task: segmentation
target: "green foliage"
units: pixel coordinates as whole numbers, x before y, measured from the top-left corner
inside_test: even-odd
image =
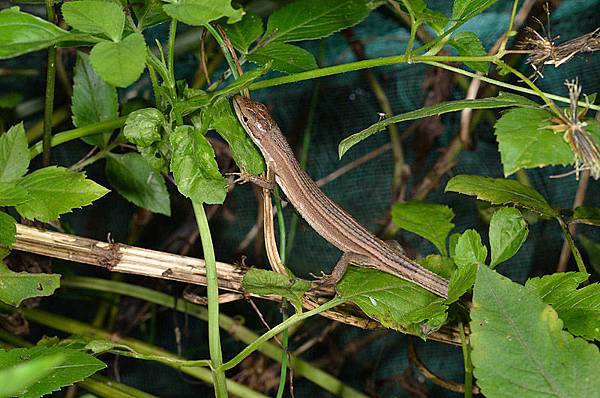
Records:
[[[589,259],[590,264],[596,272],[600,274],[600,243],[597,243],[584,236],[579,233],[578,238],[587,254]]]
[[[169,137],[173,150],[173,157],[170,164],[170,169],[173,173],[179,191],[185,196],[197,203],[218,204],[223,203],[227,192],[227,181],[220,173],[214,157],[214,152],[211,146],[199,130],[191,126],[178,126]]]
[[[415,201],[395,203],[392,209],[392,220],[396,226],[414,233],[424,238],[433,243],[443,256],[447,256],[446,243],[446,239],[449,233],[454,227],[452,220],[454,215],[451,209],[445,205]]]
[[[580,206],[575,209],[572,218],[572,222],[580,223],[597,226],[600,226],[600,208],[594,207]]]
[[[296,278],[292,279],[286,275],[267,270],[253,268],[244,274],[242,285],[243,289],[251,293],[263,295],[275,295],[283,297],[289,300],[294,306],[297,312],[302,312],[302,298],[306,292],[310,287],[310,282],[305,280]]]
[[[16,239],[16,222],[13,217],[6,213],[0,211],[0,244],[8,247],[15,243]]]
[[[88,205],[105,195],[109,190],[86,178],[84,173],[77,173],[61,167],[50,166],[33,172],[23,177],[18,184],[27,191],[30,196],[30,200],[16,206],[16,210],[25,218],[47,222],[57,219],[61,214],[69,213],[73,209]]]
[[[164,181],[161,175],[157,172],[137,153],[127,153],[122,155],[111,154],[107,157],[106,170],[106,175],[111,185],[124,197],[131,202],[150,211],[170,216],[170,198]]]
[[[466,31],[462,31],[453,36],[453,37],[449,42],[449,44],[456,48],[460,56],[483,56],[487,55],[482,43],[475,33]],[[489,62],[474,62],[468,61],[464,64],[476,71],[487,74],[489,67]]]
[[[240,20],[244,14],[242,9],[235,9],[231,7],[231,0],[213,0],[209,1],[201,0],[180,0],[163,6],[164,12],[170,16],[189,25],[198,26],[205,25],[212,21],[223,17],[227,17],[227,23],[231,24]]]
[[[0,136],[0,182],[9,182],[14,181],[23,176],[27,171],[29,164],[29,152],[23,123],[11,127],[8,131]]]
[[[0,181],[0,206],[15,206],[26,202],[30,200],[27,191],[21,186],[17,185],[18,181],[4,183]]]
[[[139,29],[142,30],[168,20],[169,18],[163,10],[163,2],[160,0],[144,0],[137,2],[129,2],[129,5],[133,10],[137,19],[137,24]]]
[[[537,293],[515,283],[482,265],[477,274],[473,297],[473,307],[471,311],[471,331],[472,357],[477,383],[486,397],[524,396],[533,398],[554,396],[559,397],[592,396],[600,389],[600,379],[596,377],[600,370],[600,354],[595,346],[562,330],[563,324],[552,307],[544,303]]]
[[[457,300],[473,286],[477,272],[478,267],[484,265],[487,255],[487,248],[482,244],[480,235],[474,229],[469,229],[459,236],[457,240],[453,256],[453,260],[457,267],[456,271],[452,275],[450,279],[447,303],[451,303]]]
[[[413,283],[377,270],[359,267],[349,267],[341,281],[337,284],[336,288],[340,296],[355,303],[370,317],[381,323],[386,327],[426,338],[431,332],[438,330],[445,322],[447,316],[446,311],[447,307],[442,299]]]
[[[449,101],[429,106],[413,111],[408,112],[384,119],[359,132],[352,135],[342,140],[338,147],[338,152],[340,158],[353,146],[374,134],[387,128],[388,125],[410,120],[413,120],[462,110],[466,108],[477,109],[488,109],[517,106],[526,107],[537,106],[537,104],[523,97],[513,94],[501,93],[496,97],[480,99]]]
[[[234,24],[230,24],[222,26],[233,46],[242,53],[247,54],[250,46],[253,43],[260,37],[263,32],[263,23],[261,18],[257,15],[251,12],[247,12],[240,21]]]
[[[440,12],[430,10],[427,6],[424,0],[403,0],[399,2],[414,19],[417,26],[419,26],[424,23],[430,26],[437,34],[441,34],[448,22],[448,17]]]
[[[419,264],[428,269],[445,278],[446,279],[450,279],[451,275],[457,269],[452,258],[446,256],[436,255],[428,255],[428,256],[416,259],[415,261]]]
[[[42,49],[69,38],[69,32],[65,31],[54,24],[30,14],[21,12],[19,7],[12,7],[0,11],[0,59],[12,58],[26,53]]]
[[[492,268],[514,256],[526,240],[528,233],[528,226],[520,211],[514,208],[500,208],[493,215],[490,222],[489,233],[491,252],[491,258],[490,267]]]
[[[125,136],[129,141],[137,146],[142,148],[151,146],[154,143],[161,140],[161,131],[166,123],[164,116],[158,109],[152,108],[145,108],[134,111],[128,115],[123,132]]]
[[[81,52],[77,52],[77,61],[74,69],[72,107],[71,107],[73,123],[76,127],[80,127],[118,117],[118,103],[117,92],[115,88],[100,78],[93,69],[89,60],[89,56]],[[112,131],[108,131],[101,134],[81,138],[88,144],[103,147],[107,145],[111,137]],[[71,4],[66,2],[65,6]]]
[[[97,44],[92,50],[90,56],[90,60],[95,70],[102,79],[111,84],[118,87],[126,87],[137,80],[139,78],[145,67],[146,47],[143,35],[139,33],[133,33],[118,42],[102,42]]]
[[[545,216],[554,217],[558,216],[558,211],[550,206],[547,202],[537,191],[514,180],[504,179],[498,179],[486,177],[469,175],[459,175],[451,179],[447,184],[445,190],[447,192],[457,192],[469,195],[475,196],[479,199],[498,205],[513,204],[528,209]]]
[[[19,348],[8,350],[0,350],[0,370],[16,373],[21,377],[25,385],[34,382],[17,393],[20,398],[37,398],[85,379],[107,366],[104,363],[91,355],[79,350],[63,347],[55,347],[37,346],[29,348]],[[31,373],[40,369],[40,373]],[[22,366],[25,368],[16,368]]]
[[[501,118],[495,123],[495,133],[498,141],[500,154],[505,176],[510,175],[523,168],[542,167],[550,165],[565,165],[574,163],[573,154],[561,134],[558,134],[546,128],[552,124],[550,120],[551,114],[543,109],[511,109],[503,114]]]
[[[577,286],[588,281],[589,275],[579,272],[570,272],[566,273],[558,273],[541,277],[529,279],[526,283],[525,287],[536,293],[545,303],[550,304],[564,323],[565,328],[573,334],[591,340],[600,340],[600,287],[598,283],[591,284],[577,290]]]
[[[124,28],[125,20],[125,16],[121,7],[116,3],[97,0],[87,0],[83,1],[73,1],[62,4],[62,12],[65,22],[77,30],[88,33],[97,34],[103,34],[108,38],[115,42],[119,42]]]
[[[32,385],[45,377],[56,368],[64,362],[65,357],[61,352],[53,355],[45,355],[32,359],[13,364],[12,366],[3,366],[4,364],[0,364],[0,398],[6,398],[18,395],[23,392]],[[2,351],[0,351],[0,359],[2,356]]]
[[[0,301],[4,302],[15,307],[20,305],[23,300],[34,297],[42,297],[52,295],[60,284],[60,275],[56,274],[51,274],[19,272],[13,272],[0,259]]]
[[[278,42],[272,42],[264,46],[258,48],[248,55],[248,60],[263,66],[268,62],[272,62],[272,68],[276,70],[288,73],[296,73],[318,68],[316,61],[313,55],[300,47],[289,44]]]
[[[494,4],[498,0],[454,0],[453,4],[452,15],[452,20],[465,20],[473,18],[476,15],[482,12],[487,8]]]

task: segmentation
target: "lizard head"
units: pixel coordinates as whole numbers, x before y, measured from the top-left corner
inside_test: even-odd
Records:
[[[256,144],[259,145],[260,140],[271,132],[273,128],[277,128],[276,122],[274,121],[265,105],[261,103],[242,96],[235,96],[233,99],[233,104],[235,112],[240,122]]]

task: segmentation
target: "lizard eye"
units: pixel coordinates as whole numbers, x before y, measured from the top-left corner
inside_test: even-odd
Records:
[[[248,118],[245,116],[243,116],[243,120],[244,122],[248,122]]]

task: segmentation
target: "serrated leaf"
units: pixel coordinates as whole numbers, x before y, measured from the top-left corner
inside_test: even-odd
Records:
[[[16,222],[13,217],[6,213],[0,211],[0,244],[9,247],[16,242]]]
[[[200,130],[190,126],[178,126],[169,137],[173,151],[170,168],[173,173],[179,191],[185,196],[197,203],[220,204],[224,201],[227,191],[227,181],[220,173],[215,159],[213,149]]]
[[[396,226],[416,234],[426,239],[435,245],[442,255],[447,256],[446,243],[446,238],[455,225],[451,222],[454,216],[451,209],[445,205],[416,201],[408,201],[395,203],[392,209],[392,220]]]
[[[216,130],[222,138],[227,141],[231,150],[233,159],[242,171],[254,175],[259,175],[265,171],[265,165],[262,156],[239,122],[233,111],[229,102],[224,96],[214,101],[212,105],[203,109],[202,118],[202,123],[210,129]]]
[[[428,256],[416,259],[415,261],[427,269],[432,271],[446,279],[450,279],[452,273],[456,270],[456,266],[452,258],[444,256],[438,255],[428,255]]]
[[[551,125],[551,114],[543,109],[511,109],[504,113],[495,124],[495,133],[499,146],[504,175],[508,176],[523,168],[541,167],[551,165],[565,165],[574,163],[573,154],[563,136],[545,128]]]
[[[128,153],[123,155],[111,154],[107,157],[106,170],[107,179],[117,192],[131,202],[152,212],[170,216],[170,198],[164,181],[161,175],[149,166],[139,153]]]
[[[452,15],[451,20],[466,20],[470,19],[495,3],[498,0],[454,0],[453,4]]]
[[[589,259],[590,264],[596,272],[600,274],[600,243],[597,243],[582,235],[578,233],[577,237],[586,252]]]
[[[234,24],[223,25],[223,28],[232,44],[236,49],[245,54],[247,54],[250,46],[253,43],[260,37],[263,32],[263,23],[261,18],[257,15],[248,11],[240,21]]]
[[[139,153],[152,169],[159,173],[167,173],[169,169],[169,166],[172,155],[172,149],[168,138],[164,138],[148,147],[138,147]]]
[[[517,106],[522,107],[527,107],[538,106],[535,102],[517,95],[504,93],[500,93],[497,97],[469,100],[448,101],[390,117],[382,120],[361,131],[343,139],[339,145],[338,150],[340,158],[353,146],[374,134],[387,128],[388,125],[410,120],[413,120],[462,110],[466,108],[477,109],[488,109]]]
[[[77,173],[61,167],[50,166],[35,171],[22,178],[19,182],[20,186],[27,190],[31,200],[16,206],[16,210],[25,218],[48,222],[56,219],[62,214],[70,212],[75,208],[86,206],[105,195],[109,191],[91,180],[85,178],[85,173]]]
[[[6,132],[0,136],[0,182],[10,182],[16,180],[25,174],[27,171],[30,160],[28,145],[23,123],[22,122],[13,126]]]
[[[570,332],[577,336],[592,340],[600,340],[600,284],[596,283],[577,289],[580,284],[588,280],[589,275],[581,272],[570,272],[566,273],[557,273],[539,278],[532,278],[527,281],[525,286],[539,295],[544,302],[551,305]]]
[[[158,109],[152,108],[145,108],[134,111],[128,115],[123,132],[126,138],[132,143],[141,148],[148,147],[161,140],[161,131],[166,122],[163,114]]]
[[[498,205],[512,204],[523,207],[543,215],[550,217],[557,217],[558,211],[550,206],[542,196],[532,188],[522,184],[518,181],[499,178],[500,179],[479,176],[467,175],[459,175],[451,179],[446,185],[445,192],[458,192],[468,195],[475,196],[479,199]]]
[[[579,223],[587,224],[589,225],[600,226],[600,207],[594,207],[580,206],[574,210],[574,213],[571,219],[572,222]]]
[[[98,76],[92,67],[88,55],[78,51],[76,64],[74,68],[72,106],[73,124],[77,127],[82,127],[91,124],[107,120],[113,119],[118,117],[118,101],[116,88],[107,83]],[[103,147],[107,145],[111,137],[112,131],[107,131],[103,133],[82,138],[87,144]],[[65,5],[72,4],[67,2]]]
[[[13,272],[0,259],[0,301],[16,307],[20,305],[23,300],[34,297],[40,297],[49,296],[53,294],[60,284],[60,274],[51,274],[20,272]]]
[[[4,10],[0,11],[0,59],[12,58],[27,53],[43,49],[69,38],[70,33],[45,20],[30,14],[21,12],[19,7],[12,7]]]
[[[583,397],[596,395],[600,388],[600,380],[597,376],[600,372],[600,354],[597,347],[562,330],[563,324],[552,307],[544,303],[537,294],[524,287],[513,282],[486,267],[482,266],[478,272],[473,295],[473,307],[471,311],[471,330],[472,360],[477,383],[486,397]]]
[[[336,288],[340,296],[355,303],[370,317],[378,321],[389,328],[423,337],[440,328],[446,322],[446,306],[443,300],[415,284],[374,269],[354,267],[349,267],[341,281],[337,284]]]
[[[498,210],[494,213],[490,221],[489,234],[491,253],[491,258],[490,267],[493,269],[499,264],[513,257],[521,247],[525,241],[528,235],[528,226],[520,211],[514,208],[506,207]]]
[[[475,33],[466,31],[462,31],[453,36],[453,37],[448,43],[455,48],[460,56],[483,56],[487,55],[482,43]],[[489,62],[485,62],[465,61],[465,65],[476,71],[487,74],[489,67]]]
[[[0,349],[0,368],[6,368],[14,366],[38,359],[58,356],[62,357],[63,361],[61,365],[56,365],[48,368],[50,371],[47,375],[36,382],[19,393],[19,398],[37,398],[85,379],[100,370],[106,367],[104,363],[87,353],[77,350],[61,347],[36,347],[27,348],[18,348],[5,351]]]
[[[452,275],[450,279],[448,294],[447,303],[451,303],[457,300],[473,286],[477,272],[478,267],[484,264],[487,256],[487,248],[482,244],[480,235],[474,229],[469,229],[459,236],[456,243],[455,252],[453,255],[453,259],[457,267],[456,271]]]
[[[260,47],[248,55],[248,60],[260,65],[264,65],[270,62],[272,69],[287,73],[297,73],[318,68],[316,61],[313,55],[309,52],[300,47],[289,44],[278,42],[272,42],[262,47]]]
[[[165,4],[163,7],[165,13],[174,18],[189,25],[198,26],[205,25],[212,21],[223,17],[227,17],[227,23],[231,24],[240,20],[244,14],[243,8],[235,9],[231,7],[231,0],[177,0],[170,4]]]
[[[129,35],[119,42],[101,42],[95,45],[90,54],[90,60],[94,69],[102,79],[111,84],[118,87],[126,87],[137,80],[142,73],[145,67],[146,46],[144,38],[142,34],[136,32]]]
[[[274,41],[285,42],[316,39],[328,36],[343,29],[353,26],[365,18],[371,10],[371,0],[298,0],[294,2],[284,6],[272,13],[268,20],[265,36]]]
[[[30,198],[26,190],[22,187],[18,185],[18,181],[13,181],[11,182],[0,182],[0,206],[15,206],[26,202],[30,200]]]
[[[120,41],[125,22],[125,16],[121,6],[116,3],[97,0],[86,0],[84,1],[70,1],[62,5],[62,14],[67,24],[80,31],[95,34],[103,34],[115,42]]]
[[[2,361],[2,351],[0,351],[0,398],[16,396],[41,379],[47,376],[55,368],[62,364],[66,357],[60,353],[52,355],[44,356],[33,359],[22,361],[11,366],[6,366]]]
[[[262,295],[275,295],[283,297],[289,300],[294,306],[297,312],[301,312],[302,308],[302,298],[311,285],[309,281],[301,279],[291,279],[286,275],[280,274],[272,271],[253,268],[244,274],[242,285],[243,289],[251,293]]]

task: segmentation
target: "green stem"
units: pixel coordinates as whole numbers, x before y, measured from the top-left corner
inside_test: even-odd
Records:
[[[54,100],[56,69],[56,49],[53,45],[48,48],[47,61],[46,87],[45,94],[44,121],[43,152],[43,165],[46,166],[50,164],[50,153],[52,137],[52,121]],[[49,22],[54,23],[55,18],[54,9],[54,0],[46,0],[46,6],[47,18]]]
[[[181,312],[201,320],[208,321],[208,310],[203,306],[176,299],[173,296],[140,286],[117,281],[87,277],[66,277],[61,280],[61,286],[69,288],[77,288],[122,295],[139,299]],[[309,363],[291,355],[290,366],[294,369],[296,374],[302,376],[331,393],[348,398],[367,398],[363,394],[344,384],[334,377]],[[236,339],[248,344],[256,340],[259,336],[249,329],[241,325],[239,321],[220,313],[219,318],[219,324],[222,329],[227,331]],[[268,342],[257,349],[267,357],[275,361],[281,361],[283,351],[275,344]]]
[[[203,204],[198,202],[192,201],[194,211],[200,235],[206,267],[208,310],[208,328],[209,350],[212,364],[215,392],[215,396],[219,398],[228,396],[224,369],[221,369],[223,361],[220,341],[219,318],[219,300],[218,281],[215,256],[210,229]]]
[[[168,66],[170,73],[172,81],[175,82],[174,57],[174,52],[175,42],[177,27],[177,20],[173,18],[170,25],[168,45]]]
[[[566,240],[571,250],[574,259],[575,259],[579,272],[586,273],[587,275],[587,270],[586,268],[580,252],[577,247],[575,243],[567,225],[563,220],[561,216],[556,217],[556,218],[562,230]],[[588,284],[587,280],[584,284]]]
[[[268,331],[251,343],[232,359],[220,366],[218,370],[225,371],[234,367],[259,348],[263,344],[276,335],[298,322],[318,314],[343,303],[347,300],[340,297],[336,297],[326,303],[310,311],[294,314],[289,318]]]
[[[232,56],[229,51],[223,39],[216,29],[209,23],[204,25],[204,26],[217,42],[221,48],[223,53],[225,57],[231,72],[235,79],[239,79],[239,74],[235,63]]]
[[[461,344],[464,364],[465,372],[464,395],[465,398],[471,398],[472,396],[473,366],[471,361],[469,341],[464,332],[464,328],[462,322],[459,322],[459,331],[461,339]]]
[[[52,136],[51,147],[59,145],[75,139],[103,133],[107,131],[122,127],[125,123],[126,117],[122,117],[105,121],[88,125],[83,127],[65,131]],[[43,144],[39,142],[30,148],[30,158],[34,158],[43,152]]]

